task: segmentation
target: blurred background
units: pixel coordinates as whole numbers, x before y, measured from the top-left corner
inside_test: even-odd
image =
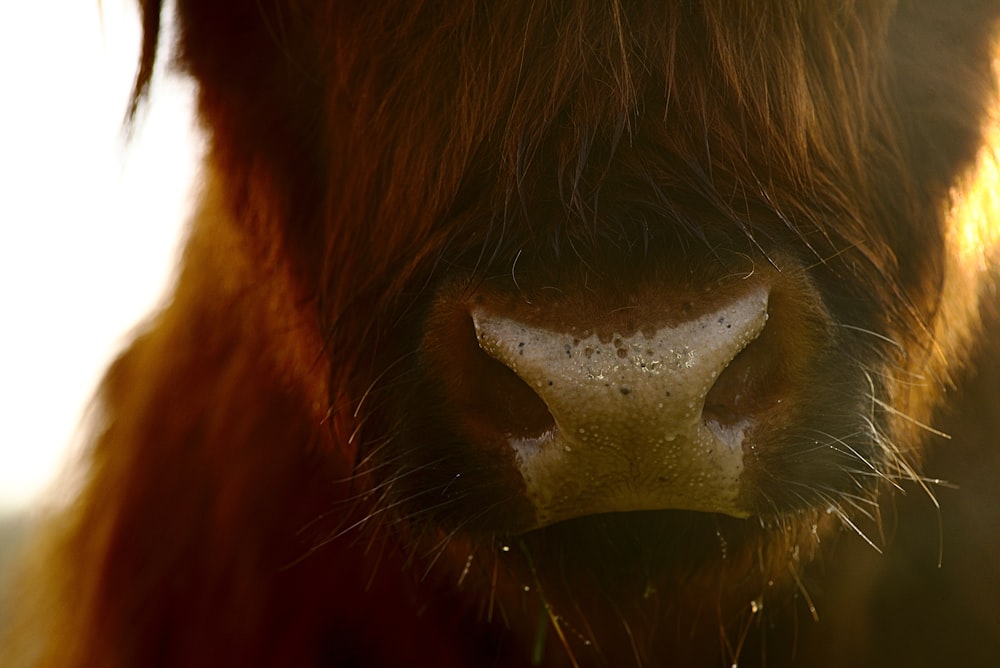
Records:
[[[74,456],[79,450],[87,406],[105,367],[128,338],[128,332],[158,304],[169,281],[192,197],[199,145],[191,110],[192,89],[186,81],[166,73],[166,62],[160,63],[151,104],[140,115],[132,138],[126,139],[122,125],[138,58],[140,27],[137,10],[129,0],[45,0],[0,3],[0,297],[0,524],[7,526],[64,497]],[[168,24],[163,45],[171,38]]]

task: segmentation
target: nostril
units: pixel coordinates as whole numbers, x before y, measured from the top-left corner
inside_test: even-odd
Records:
[[[799,296],[792,295],[785,285],[770,291],[767,323],[758,336],[736,355],[719,375],[706,397],[703,414],[705,422],[713,422],[723,427],[730,427],[766,421],[770,412],[789,408],[782,402],[793,397],[795,388],[807,380],[806,368],[817,350],[821,349],[827,336],[824,330],[824,320],[816,313],[810,311],[810,304]]]
[[[426,363],[433,369],[443,401],[460,430],[472,442],[480,445],[505,444],[511,439],[530,439],[537,438],[553,429],[555,423],[545,403],[537,393],[510,368],[485,353],[479,346],[471,314],[464,310],[450,309],[438,315],[428,328],[430,334],[423,344]]]
[[[555,423],[544,401],[527,383],[508,367],[480,351],[482,359],[478,372],[471,377],[470,398],[482,409],[478,412],[485,428],[495,432],[500,436],[527,439],[539,437],[554,428]]]
[[[766,357],[762,352],[765,347],[758,338],[743,350],[730,362],[718,377],[706,396],[702,417],[708,422],[714,422],[724,426],[731,426],[747,422],[764,406],[766,396],[774,386],[766,380],[769,374]]]

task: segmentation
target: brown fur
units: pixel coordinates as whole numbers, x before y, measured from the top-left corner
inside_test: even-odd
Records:
[[[993,40],[1000,34],[1000,5],[989,1],[810,2],[329,2],[321,0],[178,0],[177,65],[199,82],[198,108],[210,138],[204,189],[173,299],[107,372],[82,495],[40,537],[22,617],[6,650],[17,665],[529,665],[731,665],[877,666],[994,665],[1000,660],[1000,575],[991,471],[996,472],[997,351],[980,345],[980,316],[995,299],[989,275],[1000,217],[996,178],[1000,106]],[[449,342],[420,339],[428,312],[456,286],[495,283],[512,295],[613,285],[601,298],[671,281],[708,284],[733,270],[803,272],[799,300],[819,293],[836,334],[822,366],[787,371],[798,392],[775,424],[834,429],[872,468],[834,469],[804,449],[760,484],[774,504],[751,521],[667,513],[653,518],[590,517],[521,537],[495,530],[499,518],[472,516],[476,507],[511,511],[477,453],[454,455],[436,424],[450,406],[434,404],[423,350]],[[926,426],[970,359],[982,374],[955,399],[951,443],[938,442],[925,462]],[[146,35],[135,100],[145,96],[157,50],[160,2],[143,0]],[[457,501],[425,470],[452,456],[468,464]],[[789,336],[791,348],[810,349],[817,336],[806,331]],[[922,476],[947,477],[959,490],[927,483]]]

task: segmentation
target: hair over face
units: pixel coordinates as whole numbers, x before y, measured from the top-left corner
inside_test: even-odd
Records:
[[[938,611],[910,606],[920,581],[957,592],[984,539],[992,465],[995,386],[984,379],[1000,358],[983,329],[992,327],[1000,139],[1000,5],[976,0],[693,2],[338,2],[319,0],[175,0],[174,65],[198,83],[198,111],[208,138],[203,187],[172,301],[146,324],[104,379],[82,496],[41,533],[29,599],[36,601],[13,631],[15,653],[51,665],[215,664],[427,665],[786,665],[933,665],[943,653],[985,665],[1000,654],[984,594],[964,590]],[[649,506],[660,497],[643,487],[612,508],[589,468],[548,464],[535,446],[568,429],[556,407],[574,403],[530,386],[515,340],[483,343],[509,324],[576,344],[592,340],[625,358],[629,343],[721,312],[755,290],[766,295],[752,339],[734,348],[699,398],[707,408],[693,421],[738,434],[739,475],[727,507]],[[161,1],[141,0],[144,40],[129,121],[148,95],[160,34]],[[986,370],[962,392],[953,425],[955,460],[925,454],[942,404],[971,367]],[[927,466],[955,472],[971,492],[938,516]],[[648,467],[648,453],[617,441],[594,455],[598,471]],[[938,553],[938,521],[961,555],[938,571],[907,555]],[[569,499],[551,522],[540,509],[549,484]],[[639,383],[611,394],[639,399]],[[894,532],[900,547],[877,561]],[[538,482],[527,473],[538,469],[559,482]]]

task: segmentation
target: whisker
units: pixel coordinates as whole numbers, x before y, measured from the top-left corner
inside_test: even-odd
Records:
[[[872,396],[872,401],[888,413],[897,416],[918,427],[930,433],[948,440],[952,438],[949,434],[945,433],[917,420],[887,403]]]
[[[836,326],[841,328],[866,334],[890,344],[900,350],[904,350],[903,346],[897,341],[875,331],[861,327],[837,322]]]

